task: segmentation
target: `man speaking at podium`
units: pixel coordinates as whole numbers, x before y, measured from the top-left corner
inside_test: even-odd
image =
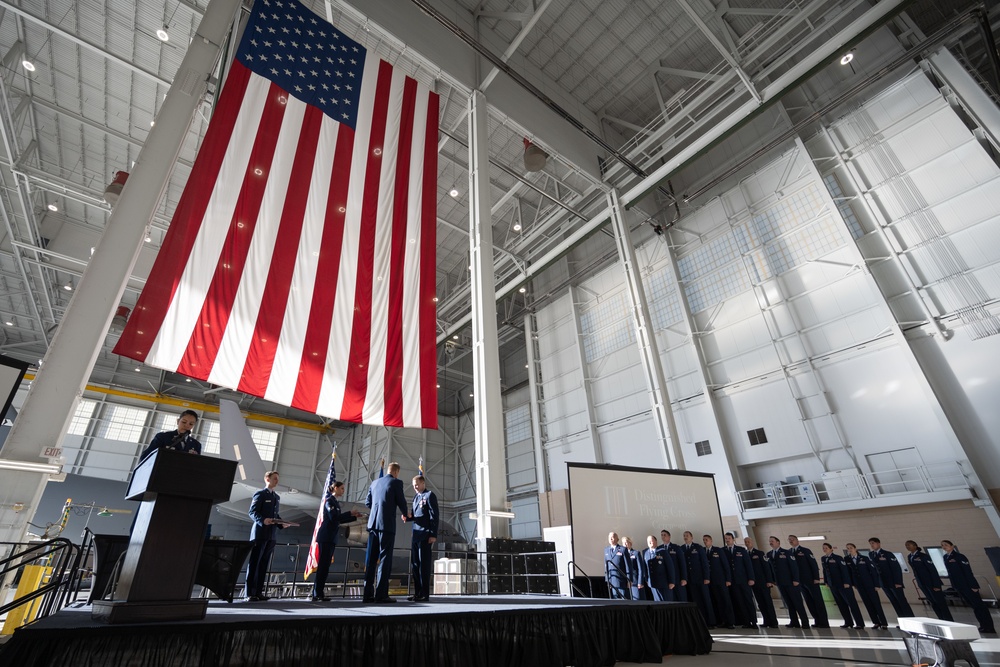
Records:
[[[177,420],[178,429],[171,431],[164,431],[157,434],[149,445],[143,452],[140,458],[140,462],[146,459],[151,453],[160,449],[171,449],[194,454],[201,454],[202,444],[190,434],[198,420],[198,415],[192,410],[184,410]]]

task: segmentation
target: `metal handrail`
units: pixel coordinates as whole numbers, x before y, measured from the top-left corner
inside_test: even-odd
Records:
[[[606,579],[608,581],[609,597],[612,597],[612,590],[616,590],[611,584],[611,578],[610,576],[612,567],[627,582],[629,582],[629,586],[625,588],[627,596],[620,599],[631,600],[631,583],[627,573],[610,561],[605,561]]]
[[[595,597],[593,593],[593,583],[590,576],[572,560],[567,562],[567,575],[570,587],[579,592],[581,597]],[[587,596],[584,595],[584,591],[575,584],[574,583],[574,574],[578,571],[583,574],[587,581],[591,593]]]
[[[0,606],[0,615],[40,597],[46,596],[37,618],[49,615],[57,597],[47,595],[62,588],[66,589],[73,578],[66,579],[67,567],[74,574],[79,566],[79,549],[66,538],[57,537],[39,544],[32,544],[20,552],[16,552],[0,561],[0,579],[4,578],[6,574],[23,566],[32,561],[47,557],[58,558],[58,565],[53,566],[53,571],[49,576],[49,582],[35,590]],[[70,567],[70,560],[75,553],[73,563]]]

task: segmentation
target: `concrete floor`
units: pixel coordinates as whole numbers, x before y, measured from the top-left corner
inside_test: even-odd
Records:
[[[665,656],[663,664],[672,667],[710,667],[726,665],[732,667],[799,667],[803,665],[825,667],[912,666],[903,639],[907,634],[890,626],[889,631],[857,630],[839,629],[841,621],[836,608],[827,606],[832,629],[797,630],[788,628],[749,630],[712,630],[715,643],[711,654],[706,656]],[[989,635],[971,644],[981,667],[1000,666],[1000,635]],[[966,607],[951,607],[955,621],[978,625],[970,609]],[[929,606],[910,603],[917,615],[933,617],[933,613]],[[891,624],[896,620],[892,608],[886,603],[884,611]],[[782,626],[789,621],[780,608],[777,615]],[[1000,629],[1000,610],[992,610],[995,622]],[[617,663],[622,667],[628,667],[634,663]],[[958,665],[967,664],[959,660]]]

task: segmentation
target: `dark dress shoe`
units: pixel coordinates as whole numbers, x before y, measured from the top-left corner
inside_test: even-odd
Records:
[[[418,601],[419,599],[415,596],[409,596],[405,599],[408,601]]]
[[[798,624],[794,624],[790,623],[785,625],[785,627],[789,628],[798,629],[802,627]]]
[[[996,634],[996,630],[992,628],[990,629],[980,628],[977,630],[981,633],[992,634]]]
[[[375,598],[364,598],[363,601],[363,603],[374,603],[376,602]]]
[[[428,602],[429,600],[429,596],[423,596],[421,597],[416,597],[414,601],[419,602]]]
[[[383,604],[388,603],[396,603],[396,599],[395,599],[391,597],[386,597],[388,598],[380,598],[382,599],[376,598],[375,601],[377,603]]]
[[[250,602],[257,602],[261,601],[261,597],[254,595],[250,596],[245,599]]]
[[[310,599],[313,602],[325,602],[329,600],[330,599],[324,596],[311,596]]]
[[[765,627],[773,629],[775,629],[779,628],[779,625],[777,624],[769,624],[771,625],[766,625]]]
[[[849,624],[844,624],[839,627],[846,629],[853,628],[853,625]]]

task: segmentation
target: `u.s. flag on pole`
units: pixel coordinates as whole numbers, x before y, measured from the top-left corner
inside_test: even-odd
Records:
[[[336,419],[379,425],[436,428],[435,257],[438,96],[370,52],[294,0],[257,0],[187,185],[148,281],[114,352],[145,363]]]

